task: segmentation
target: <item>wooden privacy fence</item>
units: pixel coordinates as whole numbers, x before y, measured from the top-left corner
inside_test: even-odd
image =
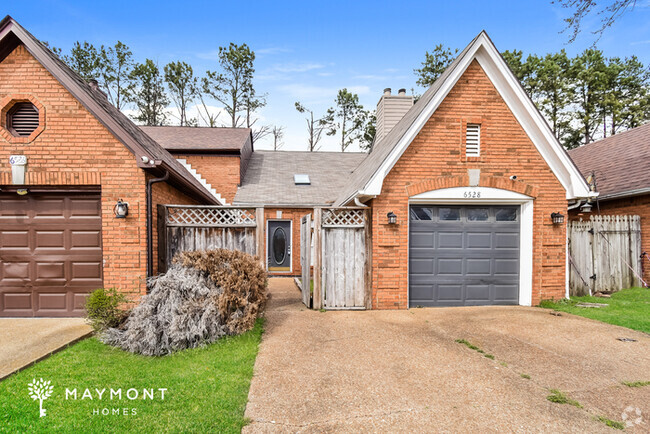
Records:
[[[311,294],[311,306],[315,309],[365,309],[371,307],[370,271],[371,251],[369,212],[367,208],[315,208],[313,218],[311,214],[304,217],[301,223],[301,256],[303,301],[309,306],[310,283],[312,279],[310,265],[313,264],[313,294]]]
[[[575,296],[589,295],[599,291],[616,291],[641,284],[641,243],[640,216],[591,216],[589,221],[573,221],[568,224],[568,235],[570,270],[569,277],[570,295]]]
[[[220,248],[238,250],[261,257],[263,242],[263,209],[230,207],[177,205],[158,205],[158,269],[160,273],[166,271],[176,253],[184,251],[190,251]]]

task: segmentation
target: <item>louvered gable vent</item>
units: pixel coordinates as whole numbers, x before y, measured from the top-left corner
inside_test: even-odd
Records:
[[[7,123],[10,129],[13,130],[16,135],[21,136],[28,136],[39,127],[39,112],[33,104],[29,102],[22,102],[16,104],[9,112],[7,115]]]
[[[480,124],[467,124],[466,137],[466,157],[480,157]]]

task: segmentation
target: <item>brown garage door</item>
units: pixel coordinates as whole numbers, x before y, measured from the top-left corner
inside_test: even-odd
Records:
[[[102,286],[101,202],[99,194],[46,193],[21,196],[14,193],[0,193],[0,317],[67,317],[84,315],[83,306],[87,293]]]

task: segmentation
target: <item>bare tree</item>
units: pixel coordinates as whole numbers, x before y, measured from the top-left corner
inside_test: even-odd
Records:
[[[323,132],[329,135],[334,135],[337,131],[330,126],[333,124],[334,110],[330,108],[323,117],[316,119],[313,111],[305,107],[299,102],[295,102],[295,107],[298,112],[303,113],[308,113],[308,117],[306,118],[308,133],[308,146],[310,152],[316,152],[319,148],[318,143],[322,137]]]
[[[276,151],[280,149],[284,144],[283,140],[285,131],[285,127],[283,126],[273,126],[271,130],[271,133],[273,137],[274,151]]]
[[[601,16],[600,27],[592,33],[597,36],[597,41],[602,35],[607,28],[611,27],[618,18],[636,6],[636,0],[610,0],[605,6],[602,2],[598,2],[594,0],[556,0],[551,3],[558,3],[564,8],[572,10],[572,16],[565,19],[567,26],[563,31],[570,30],[571,34],[569,42],[574,42],[581,30],[581,26],[584,19],[589,15],[595,12],[595,14]]]

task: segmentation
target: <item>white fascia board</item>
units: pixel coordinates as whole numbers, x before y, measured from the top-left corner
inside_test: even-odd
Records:
[[[485,33],[481,33],[440,89],[420,114],[363,189],[357,192],[358,195],[380,195],[384,179],[450,91],[464,73],[475,57],[524,130],[565,189],[567,199],[594,197],[584,179],[555,137],[546,122],[520,85],[498,52]]]

